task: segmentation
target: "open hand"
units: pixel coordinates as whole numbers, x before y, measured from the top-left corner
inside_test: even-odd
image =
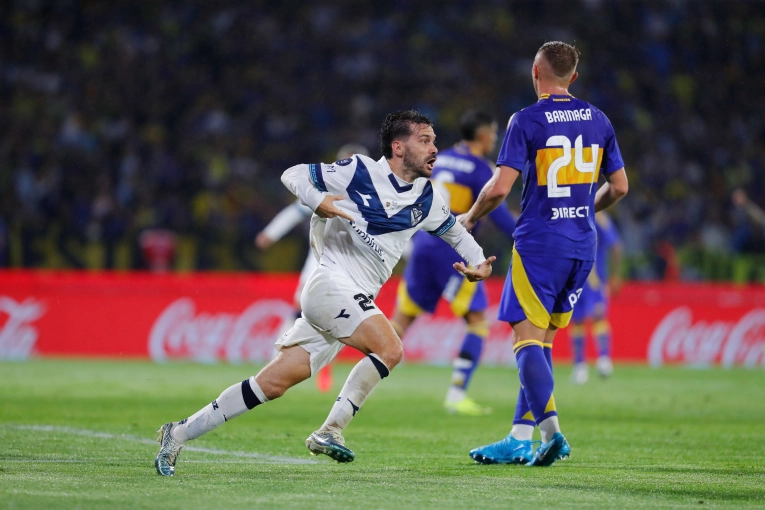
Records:
[[[353,218],[346,212],[338,208],[334,203],[345,198],[344,196],[334,195],[326,195],[314,212],[321,218],[326,218],[341,217],[353,221]]]
[[[474,282],[483,280],[490,276],[492,271],[492,262],[496,260],[496,256],[490,256],[485,261],[474,268],[470,268],[461,262],[454,263],[453,266],[456,270],[463,274],[469,281]]]

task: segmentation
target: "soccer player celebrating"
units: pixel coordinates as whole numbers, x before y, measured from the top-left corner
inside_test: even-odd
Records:
[[[444,200],[428,179],[432,174],[436,157],[435,134],[430,119],[410,109],[389,114],[382,125],[379,139],[383,157],[378,161],[359,155],[329,164],[298,165],[285,170],[281,182],[315,213],[311,220],[311,247],[320,264],[306,283],[301,296],[302,315],[291,329],[276,341],[277,356],[257,374],[224,390],[217,398],[187,419],[164,424],[159,431],[160,450],[154,462],[159,475],[173,476],[178,455],[185,443],[260,405],[282,396],[289,388],[312,376],[333,359],[344,345],[352,346],[366,355],[351,371],[324,424],[306,439],[306,446],[314,454],[325,454],[340,462],[351,462],[356,456],[344,443],[343,432],[375,387],[402,359],[403,351],[400,339],[373,301],[381,287],[388,279],[407,242],[416,231],[423,229],[446,240],[471,267],[459,262],[453,265],[469,279],[477,281],[489,277],[494,257],[485,258],[479,245],[450,212]]]
[[[614,204],[628,192],[628,181],[613,129],[607,117],[595,107],[570,95],[568,89],[577,77],[578,49],[561,42],[547,42],[537,51],[532,67],[532,79],[538,102],[516,113],[511,117],[498,159],[498,169],[483,189],[473,207],[458,219],[470,230],[477,220],[499,206],[520,174],[523,179],[521,211],[516,227],[511,273],[505,282],[498,317],[512,325],[514,346],[521,384],[512,430],[507,437],[497,442],[471,451],[469,456],[481,463],[503,463],[548,466],[570,453],[570,448],[561,432],[553,396],[552,345],[557,328],[566,326],[595,259],[596,237],[593,219],[595,213]],[[534,452],[531,440],[535,424],[540,428],[542,443]],[[607,181],[593,193],[600,173]]]
[[[616,226],[604,210],[595,215],[595,222],[597,238],[597,247],[595,263],[573,311],[571,333],[573,352],[573,368],[570,380],[575,384],[585,384],[589,377],[589,369],[585,359],[586,321],[592,320],[591,327],[597,349],[596,370],[601,377],[606,378],[612,374],[613,368],[611,357],[611,328],[607,317],[609,296],[619,291],[621,283],[620,273],[621,267],[621,242]]]
[[[302,205],[298,199],[280,211],[262,231],[257,234],[255,241],[256,246],[262,250],[266,250],[299,224],[312,215],[313,211],[309,207]],[[318,264],[315,256],[309,251],[301,271],[298,284],[294,296],[295,318],[301,317],[300,297],[306,281]],[[364,146],[354,143],[349,143],[342,146],[338,151],[336,157],[338,161],[349,158],[356,154],[368,156],[368,151]],[[318,374],[316,380],[318,389],[323,392],[329,391],[332,385],[332,367],[329,363]],[[291,324],[284,324],[282,332],[288,330]]]
[[[472,283],[451,266],[460,255],[438,238],[419,231],[412,239],[413,249],[399,287],[395,312],[391,323],[401,338],[417,317],[424,312],[434,313],[440,296],[450,303],[453,313],[466,321],[467,331],[458,355],[454,360],[451,384],[444,403],[446,410],[452,413],[476,416],[490,413],[492,409],[481,405],[465,395],[467,387],[479,361],[488,329],[484,312],[489,304],[483,282]],[[482,188],[492,176],[492,169],[485,157],[494,150],[497,138],[497,123],[489,113],[469,109],[460,118],[462,140],[453,147],[439,154],[433,173],[432,180],[448,204],[453,214],[466,213]],[[504,202],[489,215],[493,222],[512,240],[515,221]]]

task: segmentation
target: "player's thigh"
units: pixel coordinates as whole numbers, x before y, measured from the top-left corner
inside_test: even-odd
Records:
[[[294,347],[298,347],[307,354],[305,358],[308,369],[307,377],[315,374],[332,361],[342,348],[344,344],[326,332],[320,330],[301,317],[297,319],[292,327],[277,340],[274,347],[281,352],[294,352]]]
[[[555,305],[562,290],[566,288],[576,261],[557,257],[543,257],[539,256],[525,257],[514,250],[510,277],[506,280],[500,304],[499,319],[515,325],[527,320],[539,330],[546,331],[550,325],[553,318]]]
[[[269,400],[282,396],[286,390],[311,376],[310,359],[309,352],[297,345],[281,348],[276,357],[259,372],[254,378]]]
[[[397,365],[403,357],[403,346],[401,341],[391,325],[384,315],[375,315],[364,320],[356,329],[350,337],[339,339],[345,344],[355,348],[365,354],[374,353],[381,357],[386,366],[391,369]]]
[[[570,260],[571,265],[569,277],[560,291],[553,306],[553,312],[551,316],[551,324],[559,328],[566,327],[570,321],[574,310],[582,294],[593,265],[593,261],[588,261]]]

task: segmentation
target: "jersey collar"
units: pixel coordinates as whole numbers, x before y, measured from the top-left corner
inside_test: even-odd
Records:
[[[574,96],[570,94],[558,94],[554,95],[548,94],[542,94],[539,99],[538,101],[540,101],[551,98],[552,97],[565,97],[574,98]]]
[[[387,172],[388,178],[395,190],[399,193],[403,193],[409,191],[413,188],[414,184],[410,184],[404,183],[398,179],[396,175],[392,171],[386,158],[383,156],[378,162]]]

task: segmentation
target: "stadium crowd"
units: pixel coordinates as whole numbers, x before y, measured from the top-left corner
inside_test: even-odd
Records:
[[[377,157],[377,130],[386,112],[415,106],[434,119],[441,149],[456,141],[458,116],[469,107],[481,107],[504,119],[535,100],[530,85],[531,54],[546,40],[572,41],[585,55],[573,93],[606,111],[616,130],[631,181],[631,194],[614,212],[628,255],[645,263],[631,265],[631,278],[662,278],[678,251],[691,250],[725,254],[765,252],[765,237],[730,200],[732,190],[743,187],[755,203],[765,204],[765,11],[755,2],[484,1],[374,2],[339,0],[264,2],[218,1],[96,2],[25,0],[0,6],[0,260],[0,266],[49,267],[90,267],[83,247],[95,244],[102,247],[101,267],[146,267],[139,241],[147,230],[192,239],[195,269],[259,269],[251,241],[268,220],[292,198],[278,181],[283,169],[298,162],[330,161],[338,147],[347,142],[362,143]],[[700,272],[681,267],[680,277],[701,278]],[[118,262],[118,246],[128,246],[129,260]],[[234,254],[230,267],[220,260],[221,251]]]

